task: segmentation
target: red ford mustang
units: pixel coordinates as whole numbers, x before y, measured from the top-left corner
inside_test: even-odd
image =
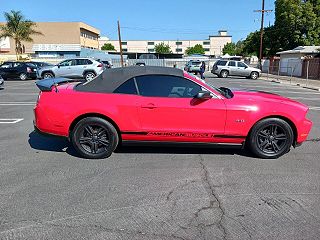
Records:
[[[109,157],[119,144],[128,141],[142,142],[199,143],[221,144],[246,146],[257,156],[263,158],[276,158],[288,152],[292,146],[297,146],[305,141],[313,123],[306,118],[308,107],[293,100],[265,92],[249,91],[232,91],[227,88],[216,88],[187,73],[175,68],[154,67],[126,67],[128,68],[109,69],[93,80],[88,82],[72,82],[68,79],[49,79],[38,81],[37,86],[41,90],[34,110],[35,114],[34,124],[36,129],[44,133],[62,136],[69,138],[78,153],[86,158],[102,158]]]

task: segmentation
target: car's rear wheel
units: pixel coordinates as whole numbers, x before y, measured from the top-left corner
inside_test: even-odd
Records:
[[[277,158],[288,152],[289,152],[294,140],[294,134],[292,129],[290,125],[285,121],[281,119],[275,118],[270,118],[262,120],[255,124],[250,133],[248,141],[248,145],[251,151],[257,156],[261,158],[270,159]]]
[[[96,77],[96,74],[93,72],[86,72],[84,75],[84,77],[86,81],[90,81]]]
[[[223,78],[227,78],[229,76],[229,72],[226,70],[222,70],[220,73],[220,77]]]
[[[26,73],[20,73],[19,78],[19,79],[23,81],[27,80],[27,78],[28,78]]]
[[[70,135],[72,143],[74,147],[81,156],[86,158],[95,159],[105,158],[109,157],[116,148],[119,141],[119,137],[117,131],[113,125],[109,122],[101,118],[97,117],[88,117],[79,121],[75,126],[73,130]]]
[[[47,72],[43,73],[43,79],[54,78],[54,75],[50,72]]]
[[[250,78],[254,80],[258,79],[259,75],[259,73],[257,72],[253,72],[250,74]]]

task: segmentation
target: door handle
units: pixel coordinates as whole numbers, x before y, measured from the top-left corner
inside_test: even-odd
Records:
[[[140,106],[143,108],[152,109],[156,108],[156,107],[153,103],[149,103],[145,105]]]

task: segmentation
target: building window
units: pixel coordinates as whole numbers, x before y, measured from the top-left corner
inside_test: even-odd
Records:
[[[124,52],[128,52],[128,49],[124,48],[121,50]]]
[[[177,41],[176,44],[177,45],[182,45],[182,42],[181,41]]]
[[[203,48],[205,49],[203,50],[207,52],[211,50],[208,48]]]
[[[182,52],[182,49],[180,48],[176,48],[176,52]]]
[[[210,45],[210,41],[205,41],[204,40],[203,45]]]
[[[154,49],[148,49],[148,53],[153,53],[154,51]]]
[[[148,42],[148,45],[154,45],[154,42]]]
[[[122,45],[127,45],[127,42],[121,42]]]

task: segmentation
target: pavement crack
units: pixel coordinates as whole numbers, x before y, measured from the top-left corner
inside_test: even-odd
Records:
[[[320,142],[320,136],[319,138],[307,139],[306,142]]]
[[[202,227],[208,227],[215,225],[220,229],[223,234],[223,239],[227,239],[227,233],[226,229],[223,224],[223,220],[225,215],[225,211],[222,205],[222,203],[216,192],[216,188],[222,186],[220,185],[214,185],[210,180],[209,172],[204,162],[203,156],[199,155],[200,158],[199,163],[201,167],[201,179],[204,187],[208,194],[209,198],[209,206],[207,206],[200,208],[194,215],[196,219],[202,211],[210,209],[218,208],[220,212],[220,215],[217,223],[209,224],[202,224],[197,226],[201,227],[200,225],[202,225]]]

